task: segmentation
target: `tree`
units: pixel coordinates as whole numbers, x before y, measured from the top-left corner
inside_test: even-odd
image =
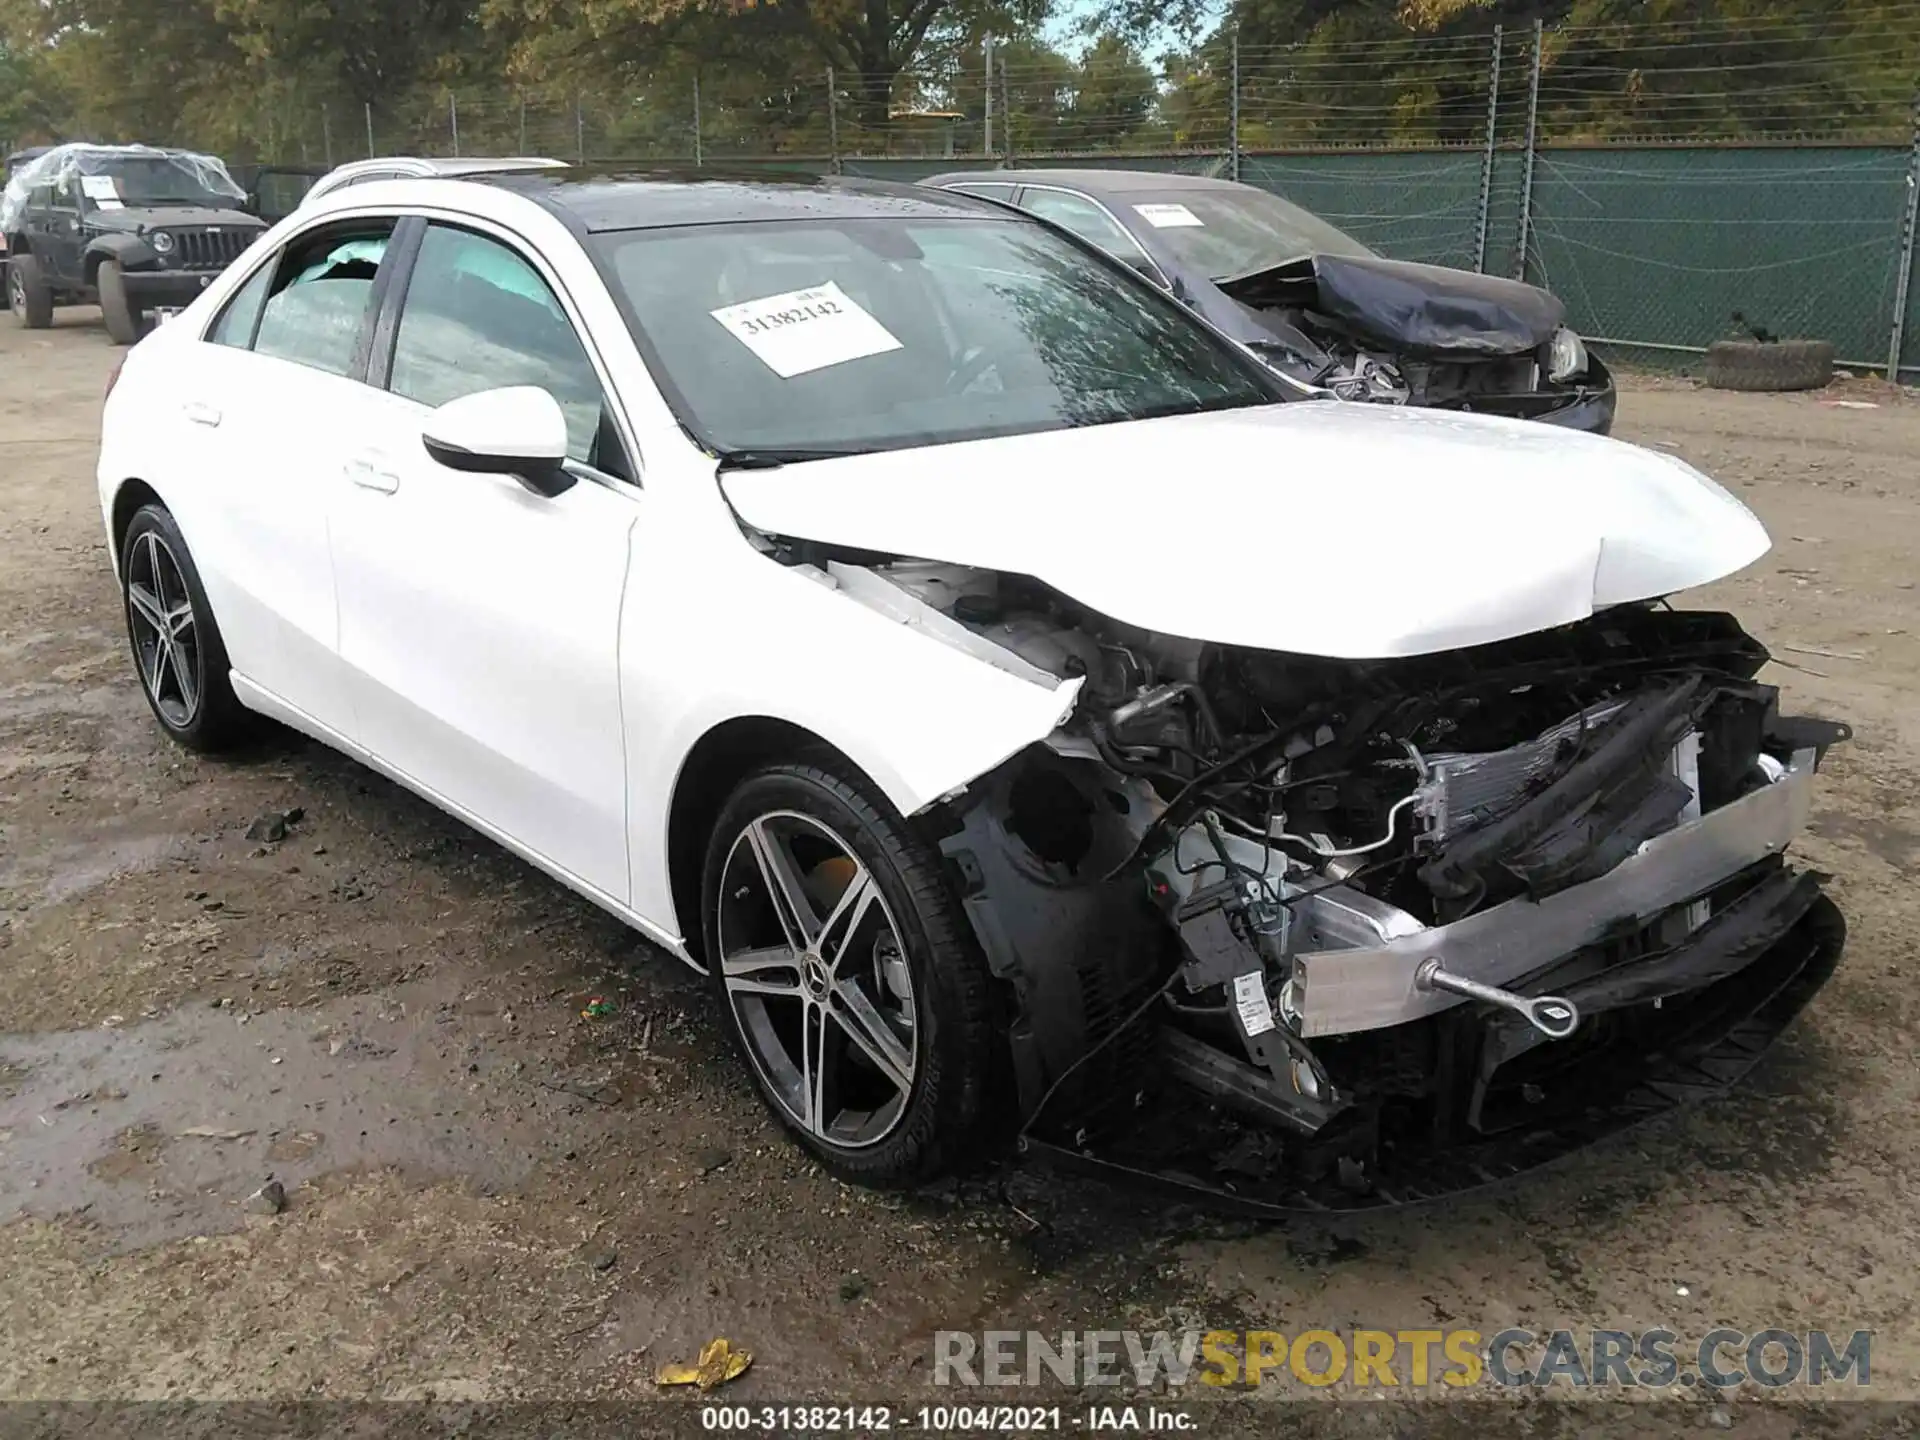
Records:
[[[997,43],[994,50],[996,106],[1005,101],[1001,122],[1016,154],[1066,148],[1067,122],[1071,114],[1079,77],[1077,68],[1069,58],[1036,38],[1024,37]]]
[[[464,47],[475,47],[482,38],[475,6],[468,0],[311,0],[212,0],[215,17],[253,59],[279,66],[296,65],[314,82],[334,89],[357,104],[373,104],[394,96],[435,75],[442,65]]]
[[[42,46],[17,49],[0,35],[0,146],[11,148],[17,145],[49,142],[59,138],[70,107],[70,101],[49,64]]]
[[[845,115],[854,129],[884,134],[902,72],[921,69],[929,59],[958,54],[990,34],[1031,27],[1045,16],[1049,0],[485,0],[484,15],[495,32],[512,36],[518,73],[531,77],[552,74],[570,59],[606,68],[651,68],[654,59],[675,51],[700,55],[702,72],[733,55],[741,69],[781,70],[812,83],[830,65],[844,94]]]
[[[1901,0],[1730,0],[1232,0],[1220,23],[1194,53],[1209,74],[1223,70],[1230,37],[1239,37],[1242,133],[1260,143],[1473,143],[1485,132],[1487,44],[1494,24],[1505,26],[1507,60],[1502,104],[1513,112],[1514,85],[1524,86],[1527,38],[1536,17],[1547,25],[1540,99],[1541,135],[1550,139],[1601,139],[1656,134],[1678,138],[1724,138],[1771,133],[1902,132],[1920,62],[1920,28],[1911,24]],[[1121,24],[1143,0],[1107,0],[1109,17]]]
[[[250,88],[245,82],[246,58],[233,44],[231,33],[213,15],[210,0],[48,0],[44,5],[29,1],[12,7],[13,23],[24,47],[30,44],[43,59],[44,72],[68,103],[62,129],[85,138],[193,143],[202,129],[222,130],[250,105]]]
[[[1159,102],[1158,111],[1166,143],[1180,149],[1223,146],[1228,139],[1231,75],[1226,42],[1217,37],[1190,52],[1169,54],[1161,60],[1166,89]]]
[[[1071,110],[1070,142],[1089,147],[1114,143],[1133,136],[1147,126],[1159,97],[1157,80],[1135,46],[1121,36],[1110,32],[1099,35],[1082,56]]]

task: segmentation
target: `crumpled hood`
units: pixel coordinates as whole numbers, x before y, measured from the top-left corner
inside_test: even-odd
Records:
[[[1358,339],[1389,347],[1398,353],[1490,356],[1520,354],[1538,349],[1565,323],[1564,303],[1548,292],[1518,281],[1469,271],[1363,256],[1317,255],[1215,283],[1224,294],[1256,309],[1274,305],[1316,310]]]
[[[96,231],[140,232],[151,229],[166,229],[215,226],[253,232],[267,228],[260,218],[239,210],[205,207],[168,206],[162,207],[128,206],[117,210],[96,210],[87,215],[88,224]]]
[[[852,548],[1030,575],[1109,618],[1163,633],[1253,648],[1353,659],[1430,653],[1514,637],[1581,619],[1606,606],[1678,592],[1741,570],[1771,545],[1758,519],[1718,484],[1674,457],[1604,438],[1523,421],[1406,408],[1306,402],[1019,436],[723,474],[722,489],[742,519],[762,531]]]

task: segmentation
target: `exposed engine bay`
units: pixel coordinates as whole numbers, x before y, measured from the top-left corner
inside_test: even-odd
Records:
[[[816,555],[813,560],[851,597],[999,666],[1040,680],[1083,679],[1076,710],[1060,730],[922,816],[948,858],[987,961],[1012,994],[1011,1045],[1028,1143],[1088,1164],[1117,1166],[1264,1211],[1355,1208],[1442,1194],[1551,1158],[1668,1104],[1684,1089],[1734,1079],[1832,970],[1845,928],[1814,877],[1789,868],[1781,854],[1804,820],[1811,774],[1845,726],[1779,715],[1776,690],[1752,679],[1769,656],[1730,616],[1636,603],[1518,639],[1411,658],[1355,662],[1251,650],[1141,631],[1093,614],[1037,581],[967,567],[866,557],[862,565]]]

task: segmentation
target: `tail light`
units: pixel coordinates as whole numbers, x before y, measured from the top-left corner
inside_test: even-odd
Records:
[[[114,363],[109,373],[103,397],[103,401],[110,396],[119,379],[125,363],[125,354],[121,355]]]

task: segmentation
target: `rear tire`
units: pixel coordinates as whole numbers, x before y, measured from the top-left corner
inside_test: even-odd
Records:
[[[46,329],[51,327],[54,309],[52,287],[37,257],[29,253],[21,253],[10,258],[6,266],[9,307],[19,323],[26,329]]]
[[[240,704],[231,685],[229,658],[192,557],[173,517],[160,505],[146,505],[134,514],[121,545],[120,575],[129,639],[137,674],[152,712],[171,739],[202,754],[231,748],[255,729],[255,717]]]
[[[707,846],[701,918],[712,984],[733,1038],[771,1112],[832,1172],[856,1184],[902,1185],[925,1181],[976,1157],[993,1121],[1012,1111],[996,1104],[1005,1074],[991,978],[937,855],[865,778],[833,756],[767,766],[741,782],[723,808]]]
[[[124,346],[134,345],[139,339],[144,312],[132,302],[127,292],[124,273],[117,261],[109,259],[101,263],[96,281],[106,330],[114,343]]]

